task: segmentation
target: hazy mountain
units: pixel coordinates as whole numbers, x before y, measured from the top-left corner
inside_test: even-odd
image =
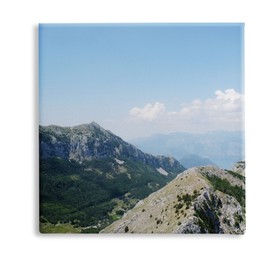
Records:
[[[186,155],[194,154],[200,157],[205,157],[210,159],[215,164],[222,168],[230,169],[235,162],[244,159],[244,146],[243,133],[236,131],[214,131],[216,132],[196,133],[175,133],[164,135],[166,134],[158,134],[148,137],[131,140],[131,142],[144,151],[154,154],[154,155],[161,154],[168,156],[172,156],[178,160],[182,159]]]
[[[189,154],[180,159],[179,162],[187,169],[194,167],[201,166],[206,166],[211,165],[215,166],[215,162],[214,164],[209,158],[203,158],[193,154]]]
[[[140,201],[133,209],[129,211],[119,220],[113,223],[102,231],[104,233],[212,233],[243,234],[245,231],[245,181],[244,172],[245,166],[244,162],[239,162],[233,169],[238,169],[238,172],[223,170],[213,166],[197,167],[189,169],[180,174],[166,186],[150,195],[146,198]]]
[[[95,123],[71,127],[49,126],[40,126],[39,130],[40,176],[40,216],[42,232],[96,232],[120,217],[124,212],[134,206],[136,202],[165,185],[179,173],[186,169],[172,157],[154,156],[143,152]],[[68,229],[64,230],[65,222]]]

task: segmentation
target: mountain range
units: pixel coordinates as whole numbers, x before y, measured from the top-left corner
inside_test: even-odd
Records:
[[[179,150],[182,157],[181,163],[171,156],[160,155],[156,156],[146,153],[107,130],[94,122],[71,127],[52,126],[39,126],[39,159],[40,233],[190,233],[218,233],[243,234],[245,229],[245,161],[240,161],[231,170],[219,169],[210,159],[194,155],[185,155]],[[205,143],[209,148],[215,145],[203,138],[198,141],[200,148],[206,152]],[[174,141],[176,147],[180,148],[177,137]],[[224,151],[225,155],[231,151]]]
[[[188,169],[189,168],[200,166],[206,166],[211,165],[216,166],[216,164],[210,160],[211,159],[205,157],[205,158],[198,156],[194,154],[188,154],[180,159],[179,161],[184,167]]]
[[[212,163],[222,168],[229,169],[238,161],[244,160],[244,139],[243,132],[237,131],[213,131],[215,132],[195,133],[181,133],[183,132],[167,134],[156,134],[148,137],[138,138],[129,141],[144,151],[153,155],[162,154],[166,156],[171,156],[180,161],[183,157],[195,155],[201,158],[208,158]],[[199,164],[192,166],[201,166]]]

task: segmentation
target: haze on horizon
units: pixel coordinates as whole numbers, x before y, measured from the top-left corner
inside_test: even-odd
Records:
[[[67,24],[40,24],[39,29],[39,77],[40,125],[54,125],[71,126],[94,121],[118,135],[127,140],[143,136],[147,136],[157,133],[186,132],[199,132],[223,130],[232,131],[242,131],[244,118],[243,107],[244,102],[243,87],[243,24],[87,24],[79,25]]]

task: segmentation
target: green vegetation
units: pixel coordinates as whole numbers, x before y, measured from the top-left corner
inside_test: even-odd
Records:
[[[61,223],[53,224],[46,222],[44,223],[40,223],[40,232],[43,233],[80,233],[80,229],[75,228],[72,224],[68,223],[63,224]]]
[[[240,174],[237,173],[230,170],[226,170],[226,172],[230,174],[236,178],[237,178],[243,181],[244,183],[245,181],[245,177]]]
[[[197,197],[199,193],[195,190],[194,189],[193,195],[189,195],[188,193],[180,195],[178,193],[177,198],[177,202],[173,202],[175,203],[174,207],[175,209],[175,213],[178,214],[179,214],[179,210],[183,215],[184,211],[182,208],[186,205],[185,209],[189,209],[191,205],[193,200]]]
[[[215,175],[211,176],[206,175],[207,179],[210,181],[214,188],[232,196],[236,198],[243,208],[245,208],[245,190],[238,186],[232,186],[226,179],[222,179],[216,176]]]
[[[62,224],[71,223],[72,227],[77,227],[85,233],[89,232],[94,233],[105,227],[122,216],[124,212],[134,206],[137,201],[147,196],[151,193],[167,184],[169,179],[165,176],[159,174],[151,167],[140,162],[129,161],[124,158],[127,174],[121,173],[114,165],[114,160],[109,158],[98,160],[87,161],[80,164],[77,162],[54,158],[51,159],[42,159],[40,162],[40,216],[43,221],[54,225],[47,228],[43,226],[43,232],[54,232],[57,228],[58,223]],[[118,211],[110,214],[117,204],[112,200],[117,197],[123,203],[122,208]],[[91,226],[99,226],[99,230],[91,228],[86,229],[82,228]],[[61,227],[58,231],[62,233]],[[130,195],[125,196],[126,193]]]
[[[124,230],[126,234],[129,230],[129,227],[127,225]]]
[[[236,163],[241,164],[245,164],[245,161],[241,160],[243,161],[239,161]]]
[[[241,214],[240,216],[237,212],[234,217],[235,218],[235,222],[234,225],[236,228],[240,228],[240,224],[243,220],[243,218]]]
[[[123,216],[124,212],[123,210],[117,210],[116,213],[116,215]]]
[[[236,228],[240,228],[240,221],[239,223],[236,219],[234,225]]]
[[[85,228],[81,230],[81,233],[99,233],[101,229],[93,227],[87,227],[89,228]]]
[[[195,210],[195,215],[199,220],[199,225],[201,229],[201,233],[206,233],[204,232],[211,233],[219,233],[220,222],[216,212],[215,206],[210,203],[207,204],[205,201],[202,207],[196,207]]]
[[[110,215],[111,220],[112,218],[112,222],[113,222],[121,218],[122,216],[121,215],[111,214]]]
[[[178,203],[177,205],[176,203],[176,208],[177,210],[181,209],[184,205],[183,203]]]
[[[223,223],[229,225],[227,226],[231,226],[230,220],[225,217],[224,217],[222,221]]]

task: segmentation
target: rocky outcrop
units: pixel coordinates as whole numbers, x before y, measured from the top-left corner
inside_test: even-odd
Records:
[[[55,158],[60,158],[68,160],[73,160],[79,162],[87,161],[95,159],[110,158],[117,158],[122,160],[126,159],[138,161],[156,168],[162,168],[171,174],[178,173],[184,170],[184,168],[178,161],[171,157],[159,156],[154,156],[143,152],[120,138],[109,131],[104,129],[93,121],[92,123],[71,127],[49,126],[40,126],[39,130],[40,140],[39,139],[40,147],[40,159]]]
[[[138,203],[133,209],[129,211],[119,220],[113,223],[101,232],[106,233],[143,233],[174,233],[183,234],[208,233],[243,234],[245,230],[245,205],[244,178],[240,178],[239,173],[231,171],[223,170],[213,166],[208,166],[189,169],[180,174],[166,186],[152,194],[148,197]]]
[[[238,162],[233,166],[232,171],[233,171],[243,176],[245,175],[245,161],[242,161]]]

